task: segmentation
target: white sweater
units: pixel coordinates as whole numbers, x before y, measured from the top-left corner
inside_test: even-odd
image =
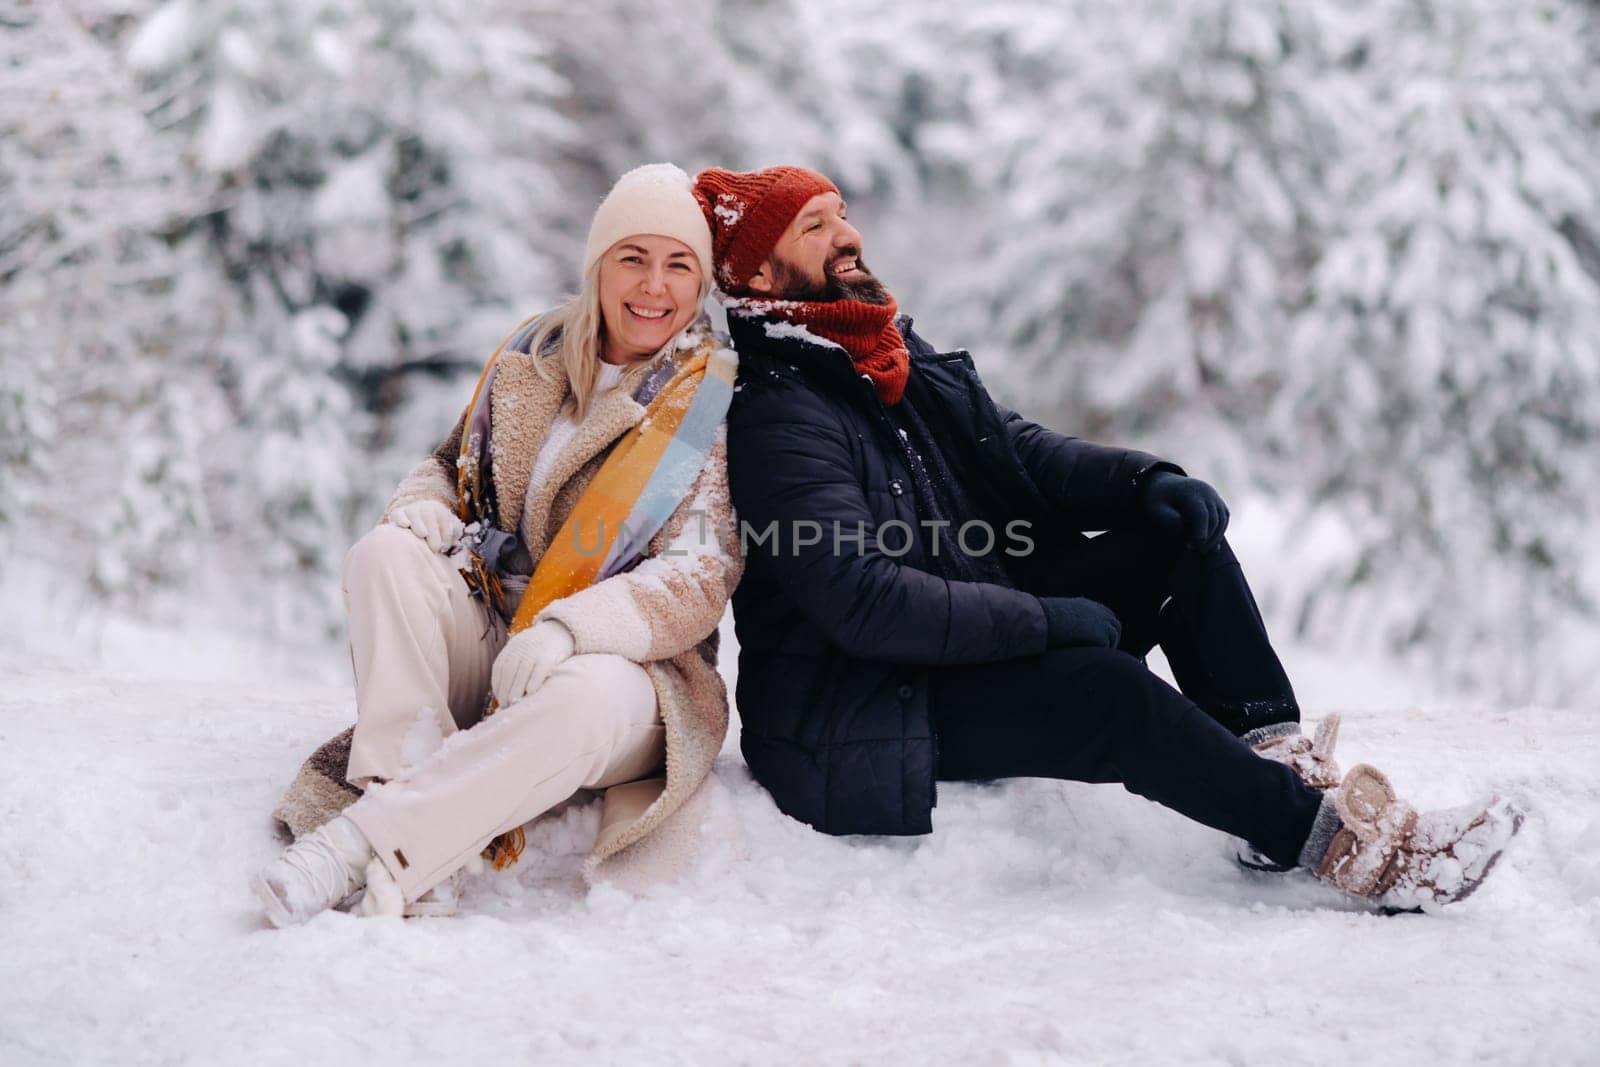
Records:
[[[547,477],[561,451],[576,433],[577,425],[570,407],[564,406],[551,425],[548,435],[536,459],[530,479],[530,487],[541,484]],[[615,388],[621,383],[624,367],[602,362],[594,396],[598,396]],[[529,493],[528,499],[532,500],[533,494]]]

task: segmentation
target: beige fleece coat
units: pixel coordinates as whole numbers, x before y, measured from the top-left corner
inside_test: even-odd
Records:
[[[607,789],[599,835],[583,871],[588,879],[609,875],[610,860],[646,861],[652,870],[680,867],[694,848],[703,789],[728,728],[730,702],[717,669],[717,626],[743,569],[727,482],[725,430],[719,430],[712,451],[686,499],[652,541],[638,566],[549,605],[537,618],[558,620],[572,632],[576,654],[615,653],[642,665],[653,684],[666,735],[666,777]],[[548,378],[529,354],[503,353],[490,391],[492,479],[501,521],[521,515],[520,535],[536,561],[557,536],[573,535],[566,522],[615,441],[641,421],[645,408],[622,388],[595,397],[572,439],[559,451],[549,477],[540,485],[528,484],[539,450],[570,392],[559,360],[547,360]],[[297,836],[321,824],[359,795],[343,781],[338,756],[342,734],[310,757],[275,814]],[[430,498],[455,509],[460,424],[449,438],[401,482],[383,515],[411,501]],[[337,766],[341,781],[328,780]]]

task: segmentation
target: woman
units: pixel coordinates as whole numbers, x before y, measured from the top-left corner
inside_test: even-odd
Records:
[[[353,547],[345,563],[344,584],[357,693],[357,724],[308,760],[276,814],[300,838],[257,876],[253,885],[274,925],[302,922],[366,886],[362,911],[434,915],[454,910],[450,877],[489,846],[498,866],[516,858],[522,825],[582,788],[606,790],[602,829],[585,872],[657,831],[705,781],[727,728],[729,702],[716,663],[716,628],[741,569],[728,500],[723,420],[731,394],[735,357],[713,339],[700,308],[712,280],[709,230],[684,172],[659,163],[624,174],[598,208],[588,236],[580,295],[518,329],[492,358],[461,421],[439,449],[401,483],[380,524]]]

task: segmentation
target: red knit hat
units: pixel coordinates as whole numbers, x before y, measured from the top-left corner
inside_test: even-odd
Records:
[[[810,199],[823,193],[839,191],[829,179],[809,169],[789,165],[748,172],[736,172],[714,168],[704,170],[696,176],[694,190],[711,228],[713,259],[718,283],[728,292],[743,288],[771,254],[783,232]]]

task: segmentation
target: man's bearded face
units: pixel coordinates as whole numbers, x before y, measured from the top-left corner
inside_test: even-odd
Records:
[[[848,221],[845,201],[835,192],[825,192],[810,199],[791,222],[767,260],[765,284],[752,283],[751,289],[761,294],[794,301],[825,302],[856,300],[881,306],[891,302],[888,292],[866,267],[861,258],[862,236]]]
[[[775,296],[789,300],[812,302],[832,302],[842,300],[854,300],[880,306],[889,303],[889,294],[880,281],[873,275],[860,258],[859,248],[852,245],[837,250],[825,263],[821,272],[808,274],[803,266],[789,261],[775,254],[771,262]],[[854,267],[840,274],[840,266]]]

